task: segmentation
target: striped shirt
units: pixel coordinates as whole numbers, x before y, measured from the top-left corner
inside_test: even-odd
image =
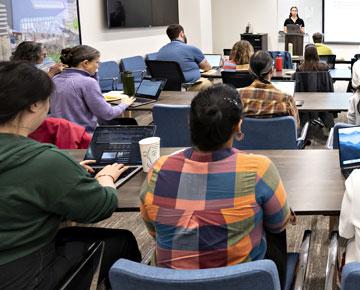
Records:
[[[210,153],[201,153],[189,148],[184,151],[168,156],[161,157],[154,165],[148,174],[141,191],[141,213],[149,232],[156,240],[156,261],[158,266],[177,269],[194,269],[220,267],[264,258],[267,246],[263,228],[273,232],[279,232],[283,230],[290,216],[285,190],[277,170],[273,163],[265,156],[242,153],[235,149],[223,149]]]
[[[250,86],[243,88],[239,89],[239,93],[244,107],[243,111],[246,116],[259,116],[263,117],[282,116],[286,115],[294,117],[296,121],[298,129],[300,126],[300,122],[298,110],[295,101],[293,97],[281,91],[276,88],[270,83],[266,84],[256,79]]]

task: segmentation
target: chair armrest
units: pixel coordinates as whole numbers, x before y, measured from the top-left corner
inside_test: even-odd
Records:
[[[306,122],[301,132],[301,134],[299,138],[297,138],[297,148],[299,149],[303,149],[305,146],[305,142],[308,132],[308,131],[310,124],[309,122]]]
[[[299,290],[303,289],[304,285],[305,278],[308,262],[309,251],[311,239],[311,234],[312,234],[311,230],[306,230],[304,233],[303,240],[300,248],[299,257],[299,261],[297,269],[295,282],[294,285],[294,290]]]
[[[334,289],[333,286],[336,285],[336,271],[337,267],[338,247],[338,232],[334,231],[331,235],[330,246],[329,244],[327,263],[326,267],[325,282],[325,290],[330,290]]]
[[[326,144],[326,148],[329,149],[333,149],[333,142],[334,128],[331,128],[330,130]]]

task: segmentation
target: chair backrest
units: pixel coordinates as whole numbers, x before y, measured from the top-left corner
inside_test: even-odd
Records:
[[[191,146],[191,142],[189,124],[189,119],[190,105],[169,105],[155,104],[153,108],[153,119],[156,126],[156,130],[155,135],[160,137],[160,147],[186,147]]]
[[[221,73],[222,77],[222,80],[224,84],[228,84],[234,86],[235,88],[239,88],[246,87],[252,84],[253,80],[254,80],[250,73],[247,71],[231,71],[223,70]]]
[[[329,69],[333,69],[335,68],[336,56],[337,55],[319,55],[320,61],[326,62],[328,65]]]
[[[100,63],[98,71],[99,81],[99,82],[102,92],[105,92],[119,89],[118,86],[120,78],[120,72],[118,64],[114,61],[106,61]]]
[[[277,269],[273,261],[267,260],[263,260],[251,262],[219,268],[195,270],[178,270],[155,267],[133,262],[125,259],[120,259],[111,267],[109,276],[112,288],[114,290],[154,289],[159,290],[171,289],[176,290],[207,290],[230,289],[275,290],[280,290],[280,286]]]
[[[332,79],[330,73],[327,71],[314,71],[310,72],[296,72],[293,77],[295,80],[295,92],[334,92],[334,88]]]
[[[341,278],[341,290],[355,290],[359,289],[360,281],[360,263],[358,262],[354,262],[346,264],[342,271]]]
[[[179,64],[177,62],[171,61],[148,60],[147,59],[146,63],[148,70],[152,77],[157,78],[163,78],[167,79],[166,86],[165,84],[164,90],[171,91],[181,91],[182,85],[185,81],[184,75]]]
[[[85,128],[79,125],[62,118],[55,118],[47,117],[43,122],[36,130],[29,135],[29,139],[30,138],[39,142],[44,143],[48,143],[56,145],[60,149],[87,149],[90,143],[92,137],[85,130]]]
[[[355,125],[344,123],[336,123],[333,128],[333,141],[332,146],[333,144],[333,149],[338,149],[339,147],[339,137],[338,130],[341,128],[351,127]]]
[[[287,51],[268,51],[273,59],[274,60],[275,60],[277,55],[281,54],[283,61],[283,68],[286,69],[292,69],[293,67],[291,54]]]
[[[281,116],[283,117],[261,118],[255,118],[245,117],[242,123],[241,129],[244,134],[243,140],[234,142],[234,147],[243,150],[256,150],[279,149],[297,149],[297,132],[295,119],[291,116]]]
[[[121,72],[130,71],[133,73],[134,79],[136,82],[140,82],[146,72],[146,66],[144,58],[141,56],[133,56],[135,57],[130,57],[121,59],[120,62],[120,70]]]
[[[97,285],[98,277],[104,246],[104,242],[95,242],[90,246],[88,251],[86,255],[82,261],[68,274],[64,281],[58,289],[61,290],[66,290],[89,289],[97,289]]]
[[[226,56],[230,56],[231,52],[231,49],[223,49],[223,55]]]
[[[158,52],[156,52],[147,54],[146,53],[145,60],[157,60]]]

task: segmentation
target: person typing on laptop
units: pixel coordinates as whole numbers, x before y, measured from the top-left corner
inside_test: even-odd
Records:
[[[29,64],[14,62],[1,62],[0,67],[0,149],[0,237],[0,286],[5,289],[57,289],[71,270],[83,260],[90,245],[97,241],[105,241],[105,246],[98,281],[104,281],[109,289],[108,271],[113,263],[121,257],[139,262],[141,258],[137,243],[132,233],[125,230],[83,227],[59,228],[63,221],[73,221],[81,223],[94,223],[111,216],[118,204],[114,182],[125,169],[121,163],[107,166],[93,178],[76,161],[53,145],[38,143],[27,136],[38,127],[46,117],[49,109],[49,97],[53,89],[53,83],[46,73]],[[91,172],[91,161],[85,161],[81,164]],[[78,289],[84,289],[82,281],[78,281]]]

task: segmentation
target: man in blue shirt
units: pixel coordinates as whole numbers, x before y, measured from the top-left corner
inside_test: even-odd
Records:
[[[167,27],[166,32],[171,41],[160,49],[157,56],[157,60],[170,61],[174,61],[178,62],[183,72],[185,78],[185,82],[190,83],[197,83],[192,86],[190,90],[201,90],[213,84],[208,79],[201,78],[200,69],[207,71],[211,69],[211,66],[205,58],[201,50],[196,47],[187,44],[187,39],[182,26],[178,24],[173,24]]]

